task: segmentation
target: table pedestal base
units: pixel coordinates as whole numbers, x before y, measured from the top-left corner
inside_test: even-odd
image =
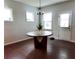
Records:
[[[38,40],[38,37],[34,37],[34,44],[35,48],[39,48],[37,49],[41,48],[46,49],[47,47],[47,36],[43,36],[41,41]]]

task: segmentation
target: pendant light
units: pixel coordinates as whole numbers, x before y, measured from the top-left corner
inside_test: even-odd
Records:
[[[41,17],[43,14],[41,10],[41,0],[39,0],[39,2],[38,13],[37,14],[39,18],[38,19],[38,27],[37,25],[38,30],[42,30],[43,26],[42,25]]]
[[[39,4],[38,11],[37,15],[43,15],[42,11],[41,10],[41,0],[39,0]]]

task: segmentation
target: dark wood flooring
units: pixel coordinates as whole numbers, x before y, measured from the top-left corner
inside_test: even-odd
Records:
[[[32,39],[28,40],[14,44],[10,45],[4,47],[4,59],[75,59],[75,44],[73,43],[61,40],[49,40],[47,44],[47,50],[39,49],[35,49],[34,47],[34,43]]]

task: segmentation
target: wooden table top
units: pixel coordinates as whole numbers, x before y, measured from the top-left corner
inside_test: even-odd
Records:
[[[32,31],[34,32],[29,32],[25,34],[28,36],[34,37],[37,36],[48,36],[53,35],[52,31]]]

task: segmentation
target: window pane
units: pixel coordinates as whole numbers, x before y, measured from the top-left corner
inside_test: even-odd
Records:
[[[13,21],[12,12],[12,10],[7,8],[4,8],[4,21]]]
[[[33,13],[29,12],[26,12],[26,15],[27,19],[26,17],[27,21],[34,21],[34,17]]]
[[[43,23],[44,29],[52,29],[52,24],[51,26],[52,22],[52,13],[50,11],[49,13],[45,13],[43,16]]]
[[[47,22],[49,21],[46,22],[45,20],[44,25],[44,29],[51,29],[51,21]]]
[[[45,13],[43,16],[43,21],[52,21],[52,13]]]
[[[68,14],[61,14],[60,17],[60,27],[69,27],[69,18],[70,14],[66,13]]]

